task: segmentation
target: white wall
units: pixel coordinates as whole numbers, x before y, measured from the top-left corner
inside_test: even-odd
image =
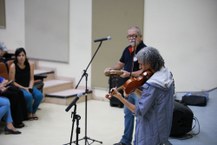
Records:
[[[167,65],[172,71],[175,78],[177,91],[200,90],[205,90],[217,87],[217,69],[216,65],[217,43],[216,39],[217,37],[217,20],[216,16],[217,12],[217,1],[213,0],[168,0],[160,1],[146,0],[145,3],[144,39],[146,43],[159,49],[165,59]],[[78,82],[91,57],[91,41],[92,9],[91,0],[84,0],[74,1],[70,1],[70,51],[69,53],[70,57],[69,64],[49,62],[40,61],[39,65],[43,67],[48,67],[57,68],[57,76],[63,76],[75,78],[77,83]],[[25,41],[24,36],[25,32],[24,15],[24,0],[6,0],[6,5],[7,29],[0,29],[0,40],[4,41],[9,48],[14,49],[18,47],[23,46]],[[91,82],[90,68],[88,70],[88,86]],[[83,79],[80,86],[84,86],[85,80]],[[103,96],[102,92],[99,96]]]
[[[166,0],[160,1],[146,0],[145,5],[145,20],[144,37],[146,44],[151,45],[159,49],[165,59],[167,65],[172,71],[174,75],[176,83],[176,90],[181,91],[206,90],[211,89],[217,86],[217,60],[216,56],[217,52],[217,9],[217,0]]]
[[[74,1],[70,1],[70,44],[70,48],[69,53],[70,59],[68,64],[64,63],[60,63],[40,61],[38,64],[41,67],[55,68],[57,76],[61,76],[75,78],[75,82],[78,82],[91,57],[91,27],[92,29],[91,12],[92,2],[88,0],[82,0],[76,1],[72,0]],[[14,50],[19,47],[25,47],[25,25],[24,0],[6,0],[6,29],[0,29],[0,40],[6,44],[9,49]],[[85,79],[84,77],[79,86],[85,86]],[[88,87],[91,83],[91,80],[90,75],[88,77]],[[87,73],[90,74],[91,67],[90,66]],[[61,53],[61,49],[60,52],[56,53]]]
[[[24,37],[25,32],[24,15],[24,0],[5,0],[6,8],[6,29],[0,29],[0,41],[2,41],[7,45],[8,49],[14,50],[19,47],[24,47],[25,45],[25,35]]]

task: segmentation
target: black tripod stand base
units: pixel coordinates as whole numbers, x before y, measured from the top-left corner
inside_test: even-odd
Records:
[[[92,143],[97,142],[101,144],[103,144],[103,142],[102,141],[98,141],[99,140],[92,139],[88,137],[84,137],[78,140],[78,141],[85,140],[85,143],[87,143],[88,145],[91,145]],[[73,141],[73,143],[76,143],[76,141]],[[88,140],[90,140],[88,141]],[[89,141],[90,141],[90,142]],[[85,144],[86,145],[86,144]]]

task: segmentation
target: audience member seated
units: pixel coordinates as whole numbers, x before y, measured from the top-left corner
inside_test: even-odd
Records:
[[[3,119],[6,123],[5,130],[5,134],[21,134],[21,132],[15,129],[14,125],[13,127],[13,122],[10,109],[10,103],[8,99],[1,96],[0,97],[0,120]]]
[[[21,128],[25,126],[22,121],[25,121],[23,120],[27,119],[27,113],[26,104],[22,91],[21,91],[17,88],[12,85],[12,83],[8,82],[9,81],[0,76],[0,90],[1,94],[0,95],[5,97],[9,99],[10,100],[10,104],[12,117],[14,122],[13,122],[15,127],[17,128]]]
[[[38,120],[38,117],[36,116],[36,112],[43,98],[42,92],[35,87],[33,86],[34,82],[34,64],[30,63],[27,58],[26,52],[24,48],[17,48],[15,52],[15,59],[13,64],[11,64],[9,71],[9,80],[10,80],[14,81],[14,85],[20,89],[23,92],[27,107],[28,115],[28,119],[31,120]]]
[[[4,43],[0,41],[0,57],[4,57],[4,56],[7,52],[8,50]]]
[[[7,62],[5,61],[10,60],[14,58],[14,54],[8,52],[8,49],[4,43],[0,41],[0,61]]]

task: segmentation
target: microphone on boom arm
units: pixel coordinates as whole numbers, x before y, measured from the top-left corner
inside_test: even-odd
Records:
[[[102,38],[94,40],[94,42],[99,42],[109,40],[111,40],[111,36],[107,36],[106,38]]]
[[[82,96],[86,93],[78,93],[75,98],[69,105],[65,110],[67,113],[71,108],[73,106],[74,106],[81,96]]]

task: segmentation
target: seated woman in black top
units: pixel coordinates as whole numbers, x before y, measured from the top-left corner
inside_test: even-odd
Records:
[[[15,59],[13,64],[11,64],[9,74],[9,78],[14,81],[14,85],[20,89],[23,92],[25,100],[26,100],[28,115],[28,119],[31,120],[37,120],[38,118],[35,114],[43,98],[42,92],[37,89],[37,88],[33,86],[34,82],[34,64],[30,63],[29,62],[27,58],[26,51],[25,52],[24,48],[17,48],[15,52]]]

